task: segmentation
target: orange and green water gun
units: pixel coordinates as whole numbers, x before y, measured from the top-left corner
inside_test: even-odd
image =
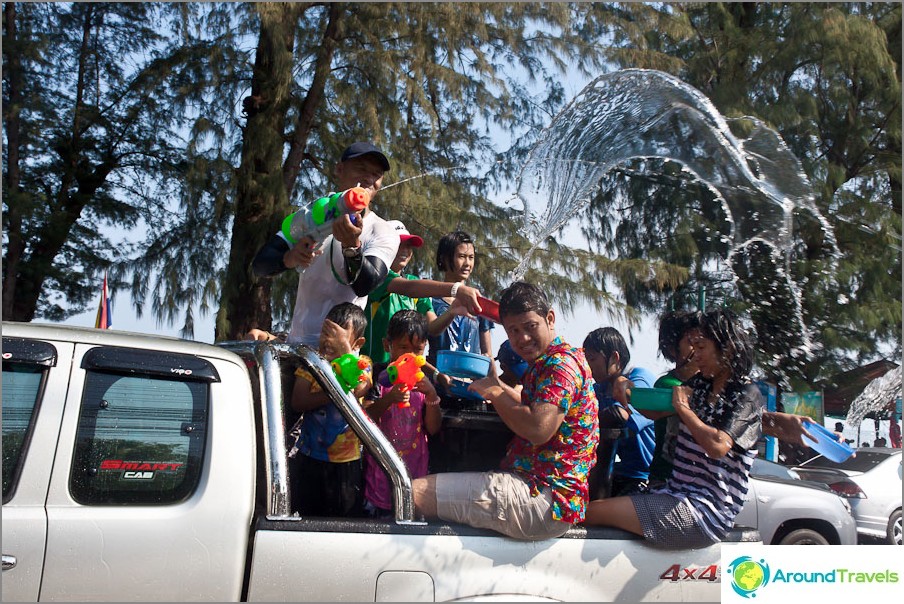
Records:
[[[424,374],[420,367],[426,364],[426,359],[423,355],[418,355],[409,352],[401,355],[399,358],[389,364],[387,368],[387,373],[390,381],[393,385],[398,384],[401,392],[409,392],[413,390],[418,382],[424,378]],[[400,402],[397,406],[401,408],[411,406],[409,402]]]
[[[361,380],[362,376],[370,366],[366,360],[352,353],[347,353],[335,359],[331,362],[331,366],[339,384],[346,393],[351,392]]]

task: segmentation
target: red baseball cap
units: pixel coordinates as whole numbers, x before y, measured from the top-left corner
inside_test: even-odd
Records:
[[[419,236],[410,234],[406,227],[401,221],[395,220],[387,221],[391,229],[399,235],[401,243],[408,243],[414,247],[420,248],[423,244],[423,239]]]

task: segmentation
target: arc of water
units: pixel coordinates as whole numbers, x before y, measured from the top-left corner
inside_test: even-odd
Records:
[[[902,367],[898,366],[890,370],[883,375],[871,381],[851,404],[846,419],[847,424],[851,426],[859,426],[869,412],[880,411],[886,407],[888,403],[902,396]]]
[[[758,241],[767,244],[776,274],[791,294],[796,333],[801,335],[802,344],[790,353],[792,357],[804,355],[814,347],[804,323],[799,286],[791,279],[790,258],[793,211],[803,208],[819,221],[831,247],[837,252],[831,228],[816,207],[808,179],[800,163],[777,133],[756,118],[744,117],[751,131],[746,138],[734,136],[727,121],[704,94],[673,76],[658,71],[629,69],[601,76],[586,86],[554,119],[540,135],[519,175],[517,194],[524,208],[524,227],[532,246],[510,277],[519,280],[527,270],[532,252],[588,204],[608,170],[635,159],[658,159],[678,162],[687,173],[707,187],[722,206],[730,227],[731,252],[726,260],[730,265],[737,252]]]

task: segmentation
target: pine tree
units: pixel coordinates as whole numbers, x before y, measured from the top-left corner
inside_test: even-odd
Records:
[[[813,186],[818,207],[833,227],[841,255],[831,254],[819,224],[803,215],[796,217],[796,241],[791,253],[792,272],[802,291],[805,319],[821,347],[804,360],[789,354],[799,340],[785,315],[787,300],[774,299],[769,307],[750,308],[761,336],[760,366],[776,379],[814,385],[835,372],[876,357],[880,346],[891,346],[899,357],[901,350],[901,121],[901,4],[895,3],[814,4],[810,3],[709,3],[654,5],[647,4],[595,5],[595,34],[613,36],[609,57],[620,65],[666,70],[703,91],[726,117],[756,116],[778,131],[802,163]],[[615,231],[619,234],[603,243],[611,255],[642,258],[651,255],[691,267],[691,278],[682,290],[692,294],[701,286],[716,294],[715,299],[745,307],[744,297],[772,298],[761,264],[742,264],[733,268],[741,272],[740,289],[731,286],[724,251],[712,246],[712,232],[689,214],[706,195],[690,187],[683,177],[670,178],[667,166],[650,172],[634,166],[624,167],[606,179],[606,195],[601,195],[592,211],[605,213],[610,200],[619,199],[618,191],[646,209],[647,217],[633,225],[625,219]],[[629,296],[649,309],[666,305],[660,293],[642,288]],[[670,218],[674,219],[676,236],[655,227]]]

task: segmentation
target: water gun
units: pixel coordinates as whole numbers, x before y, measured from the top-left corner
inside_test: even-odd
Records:
[[[387,372],[389,379],[392,384],[400,384],[400,392],[408,392],[412,391],[417,383],[424,378],[424,374],[421,368],[426,362],[426,358],[421,355],[416,355],[413,353],[405,353],[388,365]],[[410,406],[409,402],[400,402],[397,406],[401,408]]]
[[[332,369],[342,389],[347,393],[351,392],[357,385],[361,379],[362,374],[370,367],[367,361],[352,353],[348,353],[339,357],[331,362]]]
[[[357,186],[338,193],[332,193],[316,200],[306,207],[299,210],[285,218],[282,223],[281,232],[290,245],[294,245],[306,235],[321,243],[332,231],[332,222],[345,214],[353,214],[361,211],[368,207],[371,199],[371,193],[366,189]]]

